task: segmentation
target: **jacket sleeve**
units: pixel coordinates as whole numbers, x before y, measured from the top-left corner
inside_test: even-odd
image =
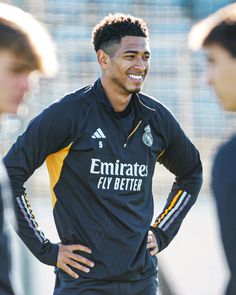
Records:
[[[165,130],[166,149],[164,151],[158,159],[158,162],[164,165],[169,171],[175,175],[175,181],[172,186],[171,190],[167,199],[166,205],[151,227],[156,237],[159,249],[159,252],[166,248],[173,238],[174,238],[178,231],[184,218],[196,200],[202,184],[202,166],[198,150],[195,147],[185,134],[176,120],[171,113],[166,112],[163,130]]]
[[[48,155],[60,149],[69,144],[70,138],[69,139],[70,133],[68,130],[72,130],[72,127],[66,117],[66,112],[61,111],[60,104],[55,103],[31,121],[25,132],[20,136],[10,149],[4,159],[4,161],[11,183],[14,199],[14,203],[16,214],[18,228],[17,232],[26,245],[35,256],[42,262],[49,265],[57,265],[58,245],[50,242],[45,236],[37,223],[28,200],[24,184],[27,180],[38,167],[41,166]]]

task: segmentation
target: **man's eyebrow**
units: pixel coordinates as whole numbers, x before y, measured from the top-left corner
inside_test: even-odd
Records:
[[[32,65],[28,64],[30,63],[24,62],[16,62],[12,63],[10,67],[12,67],[10,68],[14,70],[21,71],[32,70]]]
[[[128,50],[123,52],[124,54],[128,53],[132,53],[135,54],[139,53],[139,51],[133,50]],[[148,51],[144,51],[144,54],[150,54],[150,52]]]

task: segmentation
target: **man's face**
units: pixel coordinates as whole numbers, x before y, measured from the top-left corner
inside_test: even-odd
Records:
[[[231,55],[228,51],[221,46],[217,44],[212,44],[205,47],[208,57],[209,64],[208,75],[208,83],[213,86],[217,95],[218,95],[225,110],[230,111],[236,111],[236,58]]]
[[[27,65],[17,58],[14,54],[7,51],[0,51],[0,113],[9,113],[16,114],[18,106],[23,100],[24,95],[29,89],[29,76],[31,71],[27,70]]]
[[[121,39],[121,44],[116,48],[118,48],[114,53],[108,60],[108,66],[107,70],[105,74],[107,78],[110,82],[110,86],[114,88],[114,91],[118,92],[125,95],[139,92],[141,88],[149,68],[149,64],[150,52],[148,41],[145,37],[130,36],[126,36]]]

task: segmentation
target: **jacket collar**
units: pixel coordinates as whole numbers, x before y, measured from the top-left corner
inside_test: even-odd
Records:
[[[155,112],[155,109],[150,106],[147,105],[147,104],[141,96],[145,96],[141,93],[134,93],[132,96],[131,100],[132,108],[134,108],[136,116],[137,116],[139,120],[145,121],[151,117],[149,116],[153,116]],[[114,113],[115,116],[119,117],[115,111],[114,110],[109,100],[106,95],[103,87],[101,81],[100,77],[95,83],[94,82],[93,89],[94,93],[98,99],[99,103],[108,111]]]

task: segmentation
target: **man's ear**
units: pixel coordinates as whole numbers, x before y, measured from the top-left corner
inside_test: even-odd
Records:
[[[100,48],[97,52],[97,55],[98,63],[101,65],[102,69],[107,69],[110,57],[109,56],[106,52],[101,49]]]

